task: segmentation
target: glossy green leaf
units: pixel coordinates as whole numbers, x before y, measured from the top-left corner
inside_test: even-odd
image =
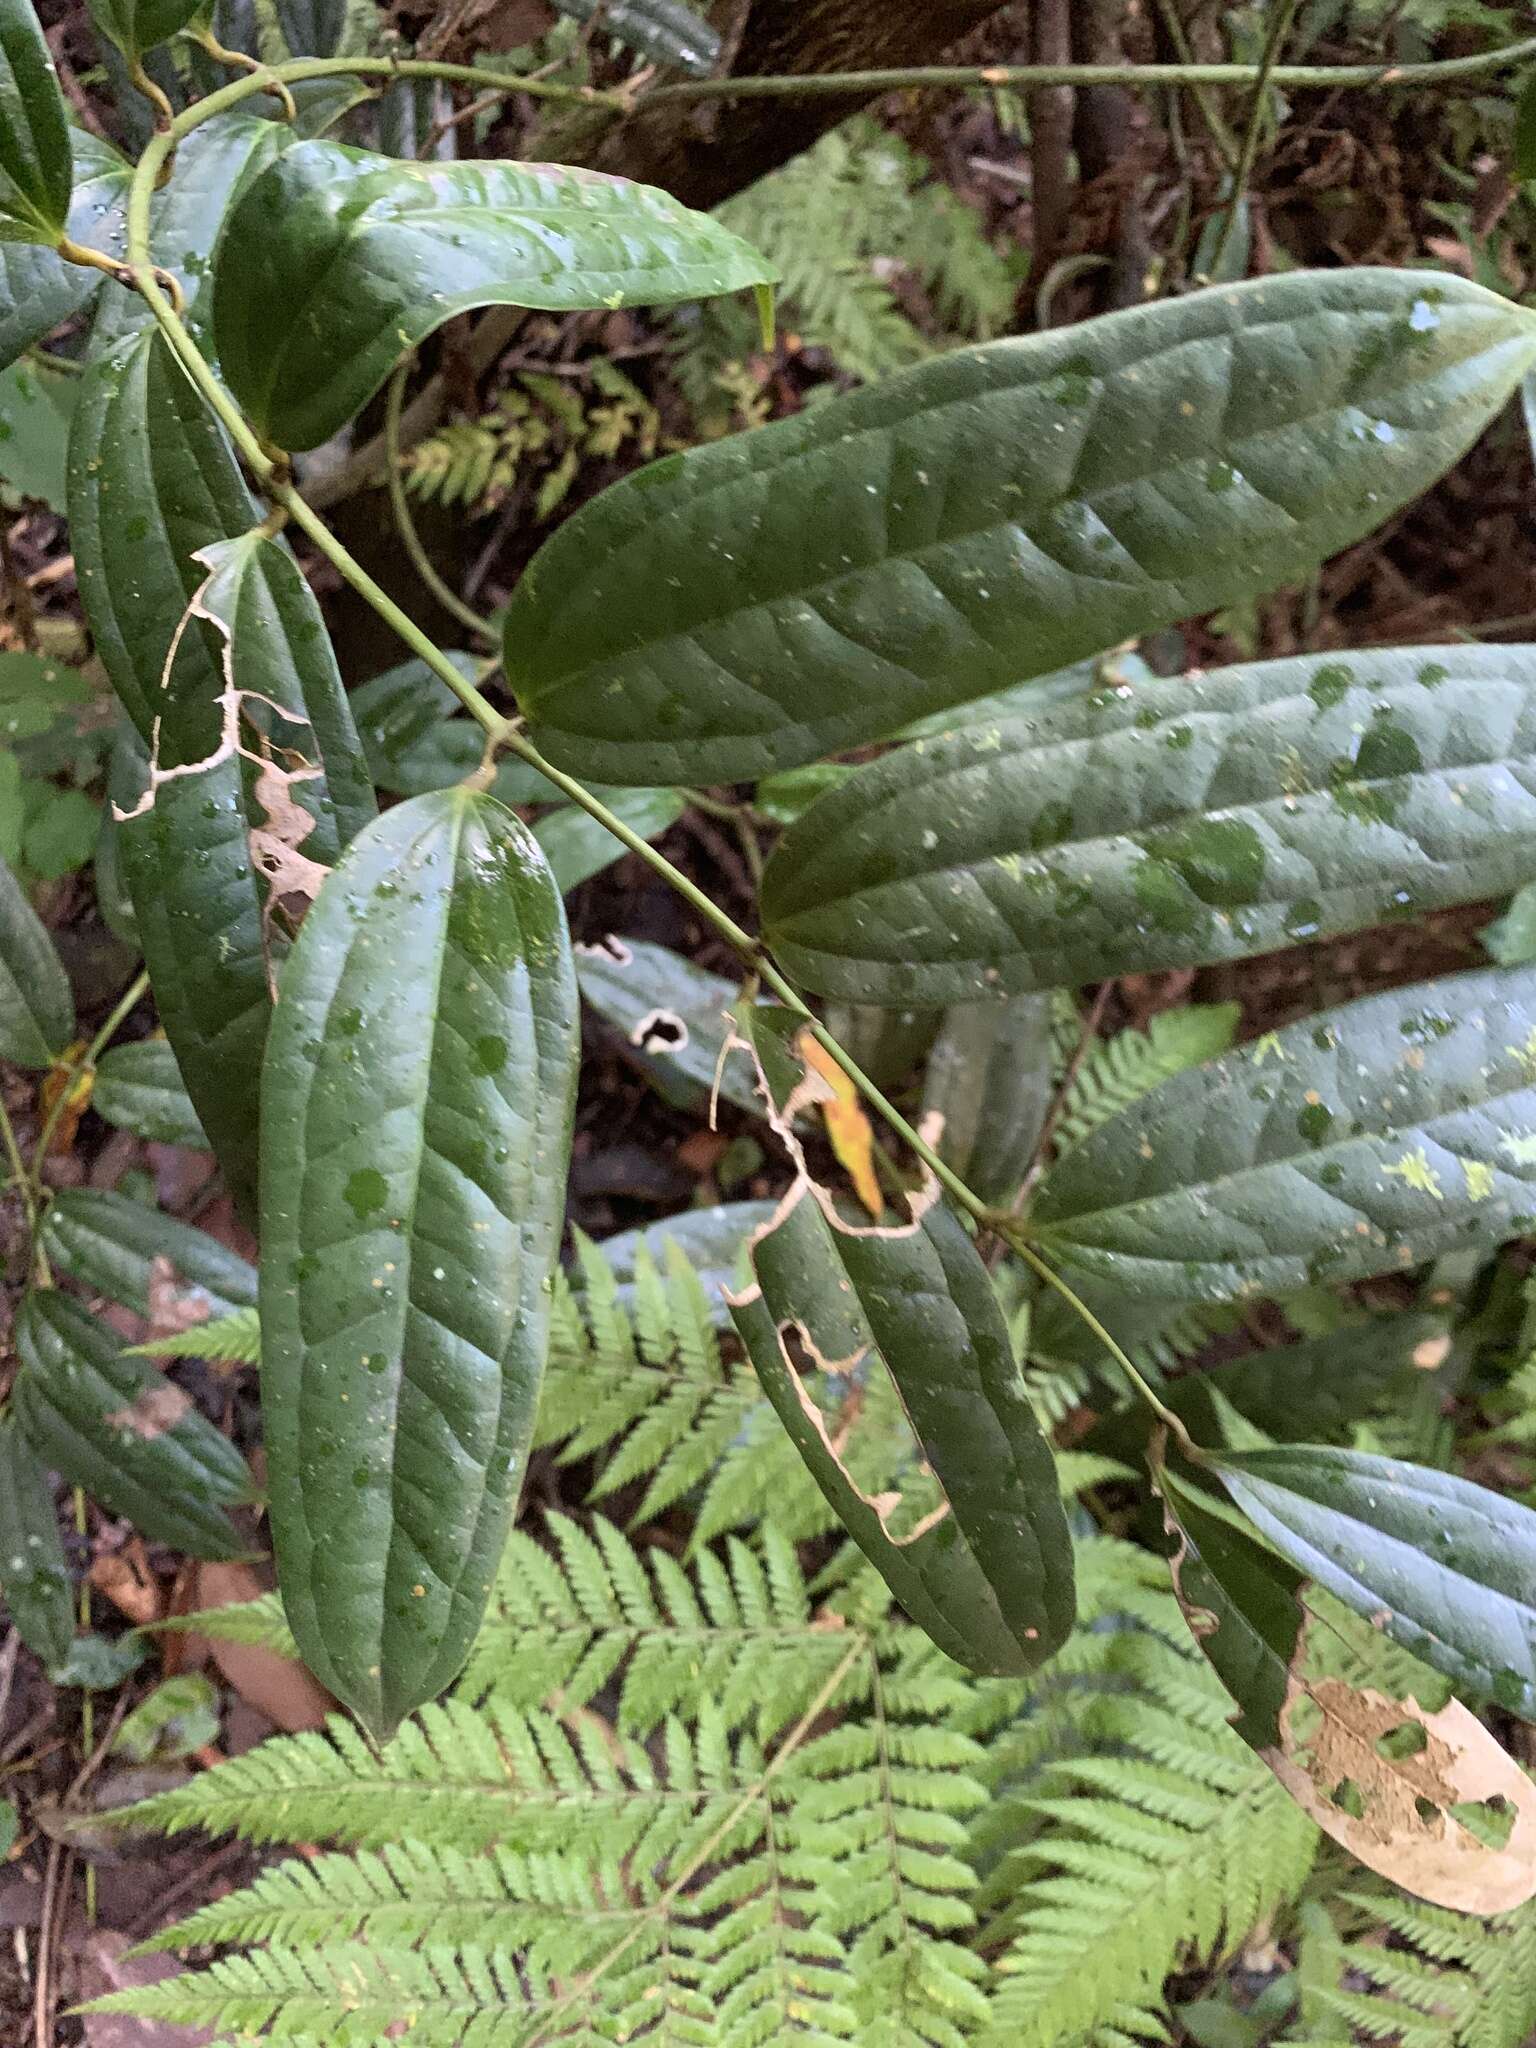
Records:
[[[789,972],[807,986],[845,999],[882,1002],[952,1001],[1252,955],[1515,888],[1536,867],[1536,647],[1429,648],[1275,661],[1094,696],[1042,716],[967,728],[887,755],[804,816],[769,861],[763,888],[765,935]]]
[[[51,1199],[42,1228],[42,1243],[56,1269],[90,1291],[167,1326],[171,1321],[204,1322],[257,1304],[257,1272],[245,1259],[206,1233],[125,1195],[86,1189],[64,1189]]]
[[[90,13],[97,29],[113,43],[131,64],[140,60],[146,51],[168,41],[180,32],[206,4],[206,0],[89,0]]]
[[[1072,1551],[1049,1450],[1030,1407],[991,1281],[963,1227],[949,1211],[936,1205],[909,1227],[880,1231],[835,1228],[804,1182],[799,1197],[751,1247],[755,1286],[732,1305],[736,1323],[775,1411],[832,1506],[911,1616],[945,1652],[973,1670],[1014,1675],[1034,1669],[1060,1647],[1074,1612]],[[859,1490],[847,1468],[848,1433],[856,1431],[860,1376],[883,1367],[892,1375],[915,1436],[917,1457],[900,1494],[871,1497]],[[855,1401],[841,1413],[829,1413],[814,1399],[806,1377],[817,1366]]]
[[[580,944],[576,951],[576,970],[582,998],[617,1032],[628,1057],[645,1073],[663,1099],[680,1108],[697,1109],[707,1104],[717,1079],[723,1099],[760,1116],[764,1107],[746,1063],[735,1058],[721,1065],[721,1055],[730,1031],[730,1013],[740,994],[739,985],[696,965],[684,956],[654,942],[611,935],[601,942]]]
[[[1301,1646],[1305,1617],[1300,1601],[1302,1575],[1266,1550],[1203,1494],[1182,1461],[1169,1468],[1160,1449],[1153,1455],[1152,1476],[1174,1527],[1173,1577],[1180,1605],[1201,1648],[1240,1710],[1231,1718],[1239,1735],[1257,1751],[1279,1750],[1293,1666]]]
[[[595,818],[575,804],[563,804],[538,820],[532,829],[543,850],[562,893],[569,892],[625,855],[629,849]],[[654,840],[671,827],[686,807],[680,791],[666,789],[598,791],[618,818],[646,840]]]
[[[244,193],[230,221],[231,261],[218,267],[215,288],[215,332],[225,375],[261,433],[286,448],[313,448],[343,426],[375,392],[401,355],[455,315],[491,304],[554,310],[669,304],[764,284],[772,277],[763,260],[725,228],[652,188],[582,170],[514,163],[399,163],[343,145],[315,140],[286,151]]]
[[[71,1041],[74,1027],[74,1009],[71,989],[52,941],[37,917],[9,866],[0,860],[0,1057],[20,1066],[46,1069]]]
[[[187,1092],[173,1049],[166,1040],[149,1039],[112,1048],[98,1063],[91,1105],[107,1122],[148,1140],[204,1151],[211,1147]]]
[[[216,118],[194,129],[178,147],[174,175],[151,201],[150,246],[156,262],[176,277],[185,301],[188,320],[205,352],[211,352],[208,283],[215,249],[226,229],[235,195],[292,139],[284,125],[239,112]],[[102,293],[91,337],[91,354],[100,354],[128,334],[144,332],[154,325],[153,316],[137,292],[117,290]]]
[[[312,1669],[379,1735],[447,1684],[460,1668],[477,1627],[524,1465],[545,1357],[550,1282],[561,1227],[578,1047],[575,985],[560,896],[529,833],[495,801],[460,789],[407,801],[359,834],[308,916],[287,968],[264,1064],[261,1306],[264,1408],[279,1579],[294,1632]]]
[[[1536,357],[1536,316],[1466,282],[1414,272],[1359,269],[1287,276],[1193,294],[1037,336],[956,351],[789,420],[670,458],[617,485],[567,521],[534,558],[506,614],[506,672],[543,748],[559,766],[617,783],[710,783],[752,778],[893,732],[912,719],[1060,668],[1130,636],[1291,582],[1383,520],[1448,467],[1497,411]]]
[[[259,517],[224,437],[156,333],[126,337],[88,368],[71,439],[70,511],[81,592],[97,648],[115,689],[154,754],[149,785],[121,809],[120,852],[160,1013],[197,1114],[243,1207],[253,1208],[259,1060],[271,1006],[270,979],[283,944],[273,899],[308,891],[373,807],[371,785],[318,607],[286,548],[252,530]],[[287,783],[258,771],[267,739],[279,761],[304,770]]]
[[[1033,1157],[1054,1092],[1054,1060],[1049,999],[1025,994],[1005,1004],[966,1005],[949,1011],[929,1056],[923,1095],[923,1111],[944,1116],[940,1152],[984,1202],[1009,1205],[1018,1194]]]
[[[708,76],[721,50],[721,36],[696,9],[680,0],[553,0],[557,11],[584,23],[598,19],[601,34],[629,46],[654,64],[673,66],[697,76]]]
[[[66,1664],[74,1639],[74,1615],[70,1579],[59,1527],[58,1510],[45,1468],[17,1425],[13,1412],[0,1416],[0,1592],[21,1638],[50,1673]]]
[[[57,246],[69,214],[72,177],[70,138],[64,103],[51,58],[31,0],[0,0],[0,242]]]
[[[1401,1269],[1450,1249],[1491,1249],[1536,1217],[1536,969],[1485,970],[1400,988],[1317,1014],[1177,1076],[1095,1131],[1048,1174],[1031,1219],[1043,1248],[1133,1294],[1212,1300],[1287,1291]]]
[[[289,52],[295,57],[332,57],[339,51],[345,29],[347,12],[346,0],[276,0],[277,19]]]
[[[97,693],[79,672],[40,655],[14,650],[0,651],[0,740],[12,744],[37,737],[68,721],[72,714],[95,701]]]
[[[201,1558],[228,1558],[245,1548],[223,1509],[250,1496],[250,1473],[239,1453],[195,1408],[188,1397],[153,1364],[121,1354],[112,1335],[74,1299],[52,1290],[29,1295],[17,1318],[17,1345],[22,1362],[12,1399],[25,1436],[37,1454],[72,1483],[81,1485],[113,1514],[125,1516],[147,1536]]]
[[[1454,1683],[1529,1719],[1536,1719],[1536,1514],[1506,1497],[1450,1474],[1348,1450],[1297,1444],[1263,1451],[1209,1453],[1207,1462],[1263,1537],[1295,1567]]]

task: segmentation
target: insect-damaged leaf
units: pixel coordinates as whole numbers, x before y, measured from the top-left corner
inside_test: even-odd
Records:
[[[717,1081],[723,1098],[759,1115],[764,1107],[753,1083],[737,1061],[722,1062],[722,1053],[730,1032],[729,1014],[741,991],[737,984],[703,969],[671,949],[652,942],[610,935],[601,941],[578,943],[576,969],[582,998],[620,1035],[628,1055],[648,1075],[663,1098],[679,1107],[696,1108],[706,1104]]]
[[[98,1294],[154,1319],[163,1332],[173,1320],[185,1329],[257,1303],[256,1271],[247,1261],[208,1234],[129,1197],[106,1191],[63,1189],[52,1198],[42,1228],[42,1244],[58,1270]]]
[[[1291,1290],[1402,1269],[1446,1250],[1496,1246],[1536,1215],[1536,968],[1484,970],[1393,990],[1325,1011],[1176,1076],[1093,1132],[1048,1174],[1031,1219],[1042,1246],[1134,1294],[1210,1300]]]
[[[224,372],[248,416],[264,435],[287,449],[313,448],[343,426],[378,388],[401,355],[456,314],[495,304],[554,310],[669,304],[768,284],[773,274],[762,258],[721,225],[655,189],[602,174],[554,165],[507,163],[402,163],[341,144],[313,140],[286,151],[239,198],[215,281],[215,332]]]
[[[259,1061],[270,1009],[270,980],[284,940],[283,898],[305,898],[374,805],[366,768],[317,605],[286,548],[254,530],[257,512],[220,430],[155,332],[128,337],[88,368],[71,438],[70,513],[85,610],[109,677],[151,752],[147,786],[122,811],[119,850],[160,1012],[189,1095],[239,1201],[253,1209]]]
[[[575,983],[560,896],[532,836],[496,802],[461,789],[408,800],[359,834],[310,913],[288,962],[264,1065],[261,1307],[263,1392],[275,1543],[286,1609],[307,1662],[380,1735],[457,1674],[477,1627],[522,1472],[545,1360],[551,1279],[561,1226],[578,1046]]]
[[[1115,314],[1063,331],[953,352],[785,422],[670,458],[617,485],[566,523],[537,554],[506,612],[506,671],[542,747],[559,765],[615,782],[707,783],[751,778],[892,732],[914,718],[1062,667],[1133,635],[1295,579],[1382,520],[1442,472],[1500,407],[1536,355],[1536,317],[1468,283],[1397,271],[1363,269],[1261,280]]]
[[[1410,1891],[1447,1907],[1483,1914],[1505,1911],[1536,1893],[1536,1789],[1478,1720],[1458,1701],[1431,1713],[1413,1699],[1396,1700],[1313,1670],[1302,1573],[1268,1553],[1159,1450],[1152,1463],[1172,1539],[1175,1589],[1192,1632],[1238,1707],[1232,1723],[1318,1825],[1364,1863]],[[1494,1847],[1466,1824],[1477,1808],[1485,1821],[1510,1820],[1506,1841]]]
[[[115,1047],[99,1061],[90,1105],[108,1122],[148,1140],[200,1150],[208,1150],[208,1139],[188,1097],[172,1047],[164,1040],[150,1039]]]
[[[68,125],[63,100],[50,55],[31,0],[0,0],[0,241],[56,246],[64,228],[70,205],[72,166]]]
[[[975,1671],[1013,1675],[1034,1669],[1057,1649],[1071,1627],[1074,1609],[1072,1552],[1050,1452],[1028,1402],[991,1281],[963,1227],[946,1208],[918,1198],[911,1225],[879,1229],[833,1224],[817,1191],[803,1176],[778,1217],[751,1241],[754,1288],[731,1303],[734,1318],[773,1407],[830,1503],[915,1621],[951,1656]],[[863,1379],[883,1369],[891,1374],[915,1434],[916,1450],[904,1492],[867,1496],[854,1482],[845,1459],[846,1439],[857,1430]],[[843,1396],[831,1413],[814,1397],[812,1378]]]
[[[793,826],[768,864],[763,893],[765,936],[800,982],[844,1000],[892,1003],[954,1001],[1250,955],[1518,887],[1536,861],[1536,647],[1420,648],[1274,661],[1091,696],[1056,710],[969,727],[896,751],[862,771]]]
[[[250,1495],[250,1474],[240,1453],[197,1411],[186,1394],[154,1366],[120,1352],[112,1335],[75,1300],[54,1290],[29,1295],[17,1319],[17,1345],[22,1361],[12,1398],[26,1438],[41,1458],[73,1483],[82,1485],[113,1514],[125,1516],[148,1536],[199,1557],[230,1557],[245,1548],[222,1509]]]
[[[0,1058],[31,1068],[48,1068],[71,1041],[74,1025],[73,996],[58,953],[9,866],[0,859]]]
[[[45,1469],[10,1412],[0,1416],[0,1590],[22,1639],[50,1672],[65,1666],[75,1636],[69,1573],[60,1535],[57,1509]]]
[[[1536,1721],[1536,1512],[1453,1475],[1368,1454],[1309,1444],[1265,1450],[1209,1453],[1209,1462],[1232,1497],[1271,1544],[1342,1602],[1458,1685]]]

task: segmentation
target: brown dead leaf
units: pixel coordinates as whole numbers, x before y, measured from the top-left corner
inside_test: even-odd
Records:
[[[78,1997],[82,2002],[112,1992],[154,1983],[177,1973],[180,1967],[174,1958],[164,1954],[130,1955],[130,1938],[114,1929],[99,1927],[88,1930],[76,1958],[79,1977]],[[193,2029],[116,2013],[84,2013],[80,2019],[87,2048],[196,2048],[212,2039],[212,2029]]]
[[[164,1610],[161,1586],[149,1569],[141,1540],[133,1537],[121,1552],[102,1554],[93,1559],[88,1575],[91,1585],[100,1592],[135,1626],[144,1626],[161,1620]]]
[[[836,1158],[849,1175],[858,1199],[877,1222],[884,1212],[884,1199],[874,1167],[874,1143],[872,1127],[862,1105],[855,1084],[817,1040],[807,1033],[802,1035],[798,1048],[805,1063],[826,1083],[829,1093],[821,1103],[829,1140]]]
[[[322,1727],[334,1704],[329,1695],[304,1665],[257,1646],[210,1639],[209,1649],[216,1666],[237,1694],[287,1733]],[[253,1569],[242,1562],[200,1562],[193,1599],[197,1607],[218,1607],[254,1599],[266,1589]]]
[[[1366,1865],[1415,1895],[1448,1908],[1485,1916],[1509,1910],[1536,1895],[1536,1788],[1472,1713],[1458,1701],[1433,1714],[1411,1699],[1398,1701],[1337,1679],[1309,1680],[1295,1674],[1281,1722],[1282,1748],[1262,1753],[1277,1777],[1318,1826]],[[1502,1848],[1483,1843],[1451,1810],[1469,1805],[1513,1814],[1513,1823]],[[1422,1746],[1413,1754],[1385,1754],[1384,1739],[1405,1728],[1422,1730]]]
[[[49,1141],[49,1157],[64,1158],[72,1150],[80,1120],[89,1104],[94,1087],[94,1068],[78,1066],[87,1048],[84,1040],[75,1040],[64,1052],[42,1082],[39,1099],[41,1112],[45,1120],[62,1098],[63,1104]]]
[[[154,1440],[175,1427],[192,1405],[189,1397],[170,1380],[163,1380],[145,1389],[127,1407],[107,1413],[104,1420],[108,1427],[126,1430],[147,1441]]]
[[[189,1283],[181,1276],[168,1256],[160,1253],[152,1258],[148,1280],[147,1303],[150,1339],[178,1335],[209,1321],[212,1314],[212,1301],[205,1290]]]

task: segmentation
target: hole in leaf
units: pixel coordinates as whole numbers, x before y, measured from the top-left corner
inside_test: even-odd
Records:
[[[1421,1724],[1406,1720],[1398,1726],[1384,1732],[1375,1739],[1374,1747],[1380,1756],[1389,1760],[1402,1760],[1422,1753],[1428,1745],[1428,1733]]]
[[[638,1021],[630,1035],[632,1044],[644,1052],[677,1052],[686,1048],[690,1039],[689,1028],[681,1016],[669,1010],[655,1009]]]
[[[1414,1806],[1419,1819],[1426,1825],[1430,1825],[1438,1819],[1442,1810],[1434,1801],[1423,1795],[1415,1795]]]
[[[1366,1809],[1364,1796],[1355,1780],[1345,1778],[1339,1781],[1329,1793],[1330,1802],[1353,1819],[1363,1819]]]
[[[1500,1793],[1482,1801],[1458,1802],[1449,1808],[1450,1815],[1483,1845],[1494,1850],[1503,1850],[1507,1845],[1515,1824],[1516,1812],[1512,1803]]]

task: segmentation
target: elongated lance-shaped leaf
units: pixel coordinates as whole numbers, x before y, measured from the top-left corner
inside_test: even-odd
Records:
[[[75,1636],[70,1578],[59,1528],[58,1513],[45,1468],[18,1426],[13,1412],[0,1416],[0,1591],[21,1638],[50,1672],[65,1666]]]
[[[0,241],[57,246],[70,209],[72,170],[69,130],[63,100],[51,58],[31,0],[0,0]]]
[[[186,1091],[173,1049],[165,1040],[149,1039],[112,1048],[97,1065],[90,1106],[109,1123],[151,1141],[200,1150],[209,1150],[209,1141]]]
[[[1232,1723],[1319,1826],[1366,1864],[1415,1894],[1457,1910],[1488,1915],[1515,1907],[1536,1892],[1536,1790],[1488,1730],[1458,1701],[1430,1713],[1415,1697],[1400,1700],[1322,1673],[1312,1647],[1303,1573],[1259,1544],[1224,1503],[1202,1490],[1190,1468],[1157,1446],[1151,1463],[1172,1540],[1175,1589],[1192,1633],[1236,1704]],[[1508,1839],[1498,1847],[1468,1824],[1477,1808],[1489,1823],[1500,1813],[1508,1825]]]
[[[601,32],[641,53],[653,63],[675,66],[697,76],[709,75],[722,47],[720,35],[699,12],[682,0],[608,0],[601,13]],[[552,0],[558,12],[585,23],[599,14],[599,0]]]
[[[892,1003],[953,1001],[1254,954],[1517,887],[1536,864],[1536,648],[1416,649],[1275,661],[1093,697],[1037,718],[999,721],[906,747],[865,769],[791,828],[766,870],[765,933],[788,969],[808,986],[850,1000]]]
[[[201,1558],[228,1558],[245,1548],[223,1509],[251,1495],[251,1475],[237,1449],[198,1412],[186,1394],[154,1366],[121,1353],[113,1336],[77,1300],[52,1290],[29,1295],[17,1318],[17,1346],[22,1362],[12,1397],[27,1440],[39,1456],[71,1482],[82,1486],[114,1514],[126,1516],[146,1535]]]
[[[89,266],[67,262],[52,249],[0,240],[0,367],[7,367],[54,328],[84,311],[103,288],[103,273]],[[74,181],[65,230],[72,240],[107,253],[122,251],[123,214],[130,169],[110,145],[84,130],[70,130]]]
[[[537,554],[506,613],[506,671],[544,749],[559,765],[615,783],[727,782],[760,775],[893,732],[914,718],[1062,667],[1138,633],[1294,580],[1378,523],[1447,468],[1503,403],[1536,355],[1536,317],[1467,283],[1396,271],[1366,269],[1261,280],[1110,315],[1071,329],[952,353],[783,423],[686,453],[624,481],[570,519]]]
[[[312,1669],[380,1736],[457,1674],[479,1623],[526,1456],[545,1358],[551,1280],[561,1226],[578,1048],[575,979],[560,897],[532,835],[494,800],[460,789],[408,800],[359,834],[309,914],[288,963],[263,1071],[261,1306],[264,1410],[280,1588],[295,1634]]]
[[[1305,1444],[1253,1451],[1208,1453],[1207,1462],[1260,1533],[1292,1564],[1457,1685],[1530,1720],[1536,1720],[1536,1512],[1457,1476],[1379,1456]]]
[[[563,166],[507,163],[403,163],[340,144],[313,140],[286,151],[254,182],[236,206],[215,281],[215,331],[223,369],[244,410],[263,434],[283,447],[305,449],[325,441],[362,407],[403,353],[456,314],[496,303],[554,310],[669,304],[771,283],[766,261],[719,224],[649,186]]]
[[[131,63],[138,63],[145,53],[179,33],[206,4],[206,0],[89,0],[90,13],[97,29],[113,43]]]
[[[1032,1217],[1043,1248],[1133,1294],[1208,1300],[1286,1291],[1402,1269],[1449,1249],[1492,1248],[1536,1218],[1536,968],[1480,971],[1396,989],[1317,1014],[1177,1076],[1094,1132],[1047,1175]]]
[[[31,1068],[48,1068],[70,1042],[74,1025],[73,996],[57,951],[9,866],[0,859],[0,1058]]]
[[[307,894],[373,806],[365,765],[317,605],[284,546],[254,531],[257,512],[223,436],[155,331],[126,337],[87,370],[71,436],[70,511],[82,597],[104,666],[137,728],[150,743],[149,783],[123,811],[119,851],[159,1009],[189,1095],[239,1201],[253,1210],[259,1064],[270,1007],[270,977],[281,934],[270,913],[284,894]]]
[[[227,226],[234,197],[254,175],[293,139],[285,125],[238,112],[218,117],[195,129],[178,148],[173,176],[151,201],[150,248],[156,263],[176,277],[186,303],[186,317],[205,353],[212,353],[209,281],[214,250]],[[97,355],[130,333],[141,333],[154,326],[153,314],[136,292],[121,290],[102,294],[91,336],[91,354]]]
[[[64,1189],[52,1198],[42,1228],[42,1243],[56,1269],[94,1293],[155,1319],[163,1329],[173,1322],[191,1326],[257,1304],[257,1272],[245,1259],[206,1233],[122,1194],[84,1189]]]
[[[1067,1635],[1074,1613],[1072,1552],[1050,1452],[1029,1404],[992,1285],[975,1247],[951,1211],[931,1203],[907,1226],[874,1230],[834,1225],[810,1184],[802,1180],[782,1213],[751,1242],[755,1286],[732,1306],[735,1321],[775,1410],[828,1500],[909,1613],[948,1654],[977,1672],[1026,1673],[1049,1657]],[[884,1368],[895,1382],[916,1439],[906,1492],[870,1497],[857,1488],[845,1460],[847,1437],[858,1428],[861,1377]],[[842,1394],[842,1415],[820,1405]]]

